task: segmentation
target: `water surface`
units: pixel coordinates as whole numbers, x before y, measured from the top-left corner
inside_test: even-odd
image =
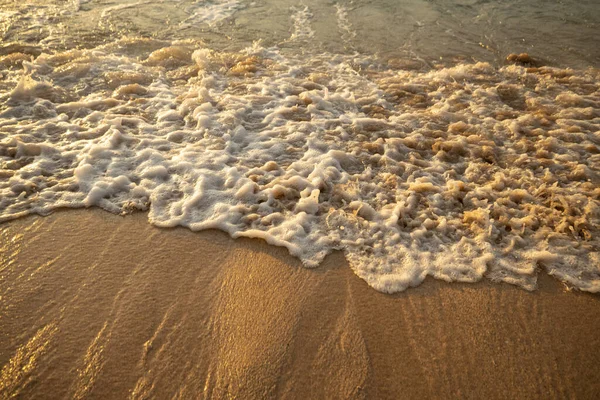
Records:
[[[179,1],[2,2],[0,68],[0,220],[67,207],[100,207],[116,214],[147,210],[150,223],[163,227],[184,226],[194,230],[217,228],[235,236],[259,238],[286,248],[308,267],[315,267],[332,251],[342,249],[356,274],[380,291],[395,292],[420,284],[428,275],[448,281],[474,282],[485,277],[534,289],[539,271],[545,271],[582,290],[600,292],[600,104],[598,54],[595,39],[599,17],[594,2],[478,1],[393,2]],[[529,55],[506,61],[508,53]]]

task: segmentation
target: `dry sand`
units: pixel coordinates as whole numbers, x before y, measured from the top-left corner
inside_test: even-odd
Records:
[[[393,296],[376,292],[353,274],[341,254],[331,255],[319,269],[306,270],[283,250],[256,240],[233,240],[217,230],[194,233],[184,229],[163,230],[150,226],[144,214],[120,217],[97,210],[60,211],[48,217],[29,217],[0,225],[0,398],[219,398],[371,398],[593,398],[600,393],[600,296],[566,291],[562,284],[542,275],[539,290],[532,293],[504,284],[449,284],[429,279],[421,286]]]

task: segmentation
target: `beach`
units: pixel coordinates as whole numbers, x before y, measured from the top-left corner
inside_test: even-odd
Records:
[[[422,285],[391,296],[375,291],[353,273],[341,253],[332,253],[319,268],[307,269],[285,249],[254,239],[233,239],[218,230],[195,232],[182,228],[161,229],[148,224],[145,212],[120,217],[97,209],[58,211],[46,217],[30,216],[1,224],[0,307],[0,398],[358,398],[380,399],[403,398],[563,398],[592,399],[600,390],[600,301],[599,296],[568,289],[560,282],[540,272],[538,290],[530,292],[508,284],[494,284],[487,280],[474,284],[448,283],[428,278]]]
[[[592,1],[489,0],[302,0],[0,0],[0,400],[9,399],[594,399],[600,392],[600,99],[599,7]]]

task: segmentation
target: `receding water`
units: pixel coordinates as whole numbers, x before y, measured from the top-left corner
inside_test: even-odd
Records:
[[[487,1],[467,0],[348,1],[230,0],[198,1],[186,0],[160,1],[156,0],[120,1],[84,0],[11,1],[1,0],[0,34],[4,42],[21,41],[36,44],[40,42],[50,48],[91,47],[125,36],[140,36],[166,40],[183,39],[199,39],[212,48],[239,50],[258,40],[265,46],[298,47],[289,37],[297,30],[311,33],[310,45],[304,51],[357,52],[388,57],[411,57],[434,63],[443,60],[488,61],[498,63],[508,54],[526,52],[555,65],[577,67],[597,66],[600,60],[597,39],[600,28],[600,8],[595,0],[581,1],[504,0]],[[300,10],[306,10],[301,20],[297,16]]]
[[[489,1],[304,1],[83,1],[0,1],[0,221],[64,207],[99,207],[118,214],[147,209],[150,222],[159,226],[184,226],[194,230],[218,228],[234,236],[256,237],[285,248],[312,268],[333,250],[342,250],[356,273],[379,291],[394,292],[419,284],[428,275],[449,281],[475,281],[487,277],[535,289],[537,273],[543,270],[582,290],[600,292],[600,111],[599,54],[596,41],[600,16],[595,2]]]

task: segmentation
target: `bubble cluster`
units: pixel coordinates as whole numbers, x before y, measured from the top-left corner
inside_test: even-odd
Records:
[[[395,292],[420,284],[427,275],[443,280],[473,282],[485,277],[534,289],[538,270],[544,270],[579,290],[600,292],[599,222],[600,218],[600,112],[599,71],[511,65],[497,68],[483,62],[422,70],[407,61],[386,64],[368,56],[327,54],[297,56],[258,44],[240,52],[213,51],[197,42],[126,38],[96,48],[47,54],[16,47],[0,58],[2,69],[0,104],[0,221],[32,213],[46,214],[57,208],[96,206],[118,214],[148,209],[150,222],[161,227],[184,226],[194,230],[218,228],[235,237],[256,237],[285,248],[312,268],[333,250],[343,250],[356,274],[380,291]]]

